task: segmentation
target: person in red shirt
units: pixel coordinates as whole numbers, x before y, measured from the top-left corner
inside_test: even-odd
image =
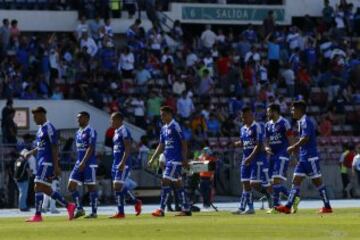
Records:
[[[221,78],[223,78],[227,76],[230,70],[231,61],[230,57],[225,54],[222,54],[220,58],[217,61],[217,70],[220,77]]]
[[[350,176],[351,176],[352,168],[352,163],[356,154],[355,148],[352,144],[348,146],[344,146],[344,151],[342,155],[340,157],[339,162],[343,186],[343,198],[353,197],[354,196],[353,191],[353,185]]]
[[[203,205],[205,209],[210,208],[212,200],[211,199],[212,193],[212,189],[214,177],[214,171],[207,171],[205,172],[200,172],[200,189],[203,199]],[[198,158],[199,161],[206,161],[213,162],[217,160],[217,159],[213,154],[210,148],[209,147],[205,147],[202,151],[202,153]]]

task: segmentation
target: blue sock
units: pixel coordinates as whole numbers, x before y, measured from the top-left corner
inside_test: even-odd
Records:
[[[115,193],[117,206],[118,208],[118,213],[123,214],[124,214],[124,193],[121,191],[116,191]]]
[[[180,188],[176,190],[176,194],[178,195],[178,199],[179,199],[182,205],[182,210],[185,211],[189,211],[190,209],[187,199],[185,189],[182,187],[180,187]]]
[[[292,189],[290,191],[287,204],[285,205],[289,208],[291,208],[295,200],[295,197],[299,195],[300,191],[300,187],[298,186],[292,186]]]
[[[245,197],[247,205],[248,205],[249,209],[254,209],[254,200],[252,194],[252,192],[246,192]]]
[[[247,203],[247,196],[248,192],[243,191],[242,194],[240,201],[240,205],[239,209],[242,211],[245,211]]]
[[[283,185],[279,185],[280,187],[280,193],[281,193],[287,198],[289,196],[289,192],[287,188]]]
[[[41,214],[43,199],[44,196],[42,192],[36,192],[35,195],[35,207],[36,211],[35,214],[37,215],[41,215]]]
[[[326,188],[323,184],[322,186],[318,187],[318,190],[326,208],[331,208],[329,199],[327,193]]]
[[[163,186],[162,189],[161,193],[160,208],[163,211],[165,211],[165,208],[168,198],[171,188],[168,186]]]
[[[90,200],[91,210],[92,208],[92,213],[95,214],[97,213],[98,195],[98,192],[97,191],[93,191],[89,193]]]
[[[72,197],[74,202],[75,203],[78,210],[84,209],[83,208],[81,203],[79,191],[75,190],[76,191],[71,192]]]
[[[127,193],[130,198],[129,201],[131,204],[136,204],[137,200],[137,199],[133,193],[129,190],[127,190]]]
[[[272,195],[273,201],[273,205],[275,206],[279,206],[280,204],[280,196],[281,188],[282,186],[278,184],[276,184],[272,186],[273,191]]]
[[[55,200],[61,204],[61,205],[66,207],[68,204],[68,203],[64,198],[64,197],[60,195],[61,194],[56,191],[53,191],[51,195],[51,198]]]

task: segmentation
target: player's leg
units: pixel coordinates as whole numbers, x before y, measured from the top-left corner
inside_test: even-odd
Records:
[[[61,212],[56,208],[56,201],[50,198],[49,200],[50,204],[50,212],[53,214],[57,214]],[[53,191],[59,191],[59,181],[56,177],[55,180],[54,178],[51,184],[51,187]],[[44,197],[44,199],[49,197],[45,194]]]
[[[179,171],[180,172],[177,177],[179,177],[178,181],[175,182],[175,192],[182,206],[182,209],[180,213],[175,216],[189,216],[193,215],[191,213],[190,206],[186,192],[184,187],[183,182],[180,176],[181,174],[181,167]]]
[[[35,194],[35,206],[36,210],[35,214],[32,218],[28,219],[28,222],[38,222],[42,221],[41,213],[41,209],[43,200],[43,193],[49,196],[53,199],[59,202],[61,205],[66,206],[68,212],[69,220],[72,220],[74,216],[74,212],[76,207],[75,204],[69,203],[63,198],[59,192],[52,190],[51,185],[50,179],[53,175],[53,169],[51,165],[44,165],[39,166],[34,182],[35,182],[34,188]]]
[[[142,210],[142,201],[135,196],[132,191],[133,190],[137,187],[137,183],[134,181],[129,177],[125,180],[125,186],[127,190],[127,192],[126,192],[130,199],[130,201],[133,205],[134,203],[134,207],[136,215],[136,216],[140,215]]]
[[[73,200],[76,205],[76,212],[74,217],[75,219],[81,217],[85,215],[85,212],[82,205],[82,202],[80,194],[78,190],[78,186],[80,185],[81,186],[83,182],[83,172],[80,172],[79,168],[76,167],[75,166],[70,175],[68,184],[67,188],[68,190],[71,194]]]
[[[201,177],[200,180],[200,189],[202,196],[203,200],[203,204],[204,208],[209,208],[210,206],[210,201],[211,187],[211,183],[210,178],[206,177]]]
[[[129,167],[124,167],[126,168],[122,171],[116,170],[113,182],[113,188],[115,192],[115,198],[117,206],[117,213],[110,218],[124,218],[125,216],[124,210],[125,202],[125,197],[126,189],[124,184],[125,180],[128,176],[129,172]]]
[[[273,181],[273,187],[272,185],[273,191],[273,198],[274,206],[276,206],[280,205],[280,194],[284,195],[287,199],[289,194],[287,187],[285,186],[286,176],[288,166],[289,162],[289,159],[285,157],[279,157],[276,162],[274,166],[273,175],[272,177]]]
[[[250,180],[251,170],[251,166],[241,165],[241,170],[240,168],[241,175],[241,179],[240,179],[242,186],[242,192],[240,200],[240,205],[238,210],[231,213],[236,214],[240,214],[245,211],[247,205],[250,199],[251,189]]]
[[[159,217],[160,217],[164,216],[166,204],[167,204],[168,199],[171,189],[171,181],[176,179],[173,178],[173,177],[176,170],[176,166],[170,162],[168,162],[165,167],[164,171],[163,172],[163,177],[161,183],[161,189],[160,204],[160,208],[156,210],[152,213],[152,216]]]
[[[323,183],[321,174],[320,170],[319,161],[318,159],[314,159],[314,160],[309,159],[309,164],[311,167],[309,175],[312,180],[312,182],[318,190],[324,204],[324,207],[320,209],[320,213],[331,213],[332,211],[329,198],[327,192],[325,185]]]
[[[91,208],[91,214],[90,214],[84,218],[96,218],[97,216],[98,195],[98,194],[96,186],[96,167],[94,166],[90,166],[86,168],[84,172],[84,183],[87,187],[87,190],[89,194],[89,200]]]

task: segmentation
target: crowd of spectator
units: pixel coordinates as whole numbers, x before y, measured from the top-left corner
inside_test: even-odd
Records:
[[[160,126],[159,109],[164,104],[171,106],[177,113],[186,137],[194,147],[201,146],[208,137],[229,137],[237,135],[240,125],[239,112],[243,105],[250,105],[256,110],[257,120],[265,121],[266,106],[273,102],[279,103],[284,114],[289,115],[289,104],[293,98],[302,98],[309,102],[321,135],[328,136],[333,135],[333,126],[339,124],[351,126],[351,132],[359,133],[355,123],[359,116],[360,92],[360,62],[359,58],[360,10],[355,11],[352,5],[343,0],[335,8],[325,1],[322,18],[316,19],[305,16],[302,26],[277,26],[271,10],[261,26],[248,25],[243,31],[236,31],[229,28],[219,28],[215,30],[209,24],[199,36],[190,30],[185,31],[179,21],[175,21],[174,25],[170,32],[164,32],[160,26],[156,24],[146,32],[140,20],[136,19],[128,29],[125,36],[114,35],[110,18],[103,19],[97,17],[91,21],[82,16],[74,33],[54,34],[24,34],[20,31],[17,21],[5,19],[0,29],[1,39],[0,88],[1,98],[40,99],[82,99],[107,112],[122,111],[127,115],[129,121],[147,130],[149,139],[157,139]],[[344,114],[349,107],[355,115],[351,119]]]

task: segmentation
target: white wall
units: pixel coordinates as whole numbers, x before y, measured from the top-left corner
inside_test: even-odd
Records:
[[[76,119],[76,115],[81,111],[88,111],[91,116],[91,126],[95,128],[99,136],[98,141],[102,140],[105,133],[109,126],[109,114],[86,103],[81,101],[75,100],[64,100],[60,101],[52,100],[14,100],[14,107],[20,107],[29,108],[30,125],[30,129],[27,131],[35,131],[39,128],[33,121],[31,113],[31,109],[37,106],[43,106],[47,110],[47,114],[48,120],[52,122],[57,129],[74,129],[78,128]],[[135,141],[139,141],[140,137],[145,134],[145,131],[131,124],[127,124],[132,135]],[[6,102],[5,100],[0,100],[0,110],[5,106]]]
[[[13,19],[17,19],[19,23],[19,27],[21,31],[53,32],[71,32],[75,30],[78,24],[78,13],[75,11],[40,11],[32,10],[34,11],[16,10],[0,10],[1,19],[6,18]],[[113,19],[112,22],[113,31],[116,33],[125,33],[128,28],[135,21],[132,19],[122,18],[124,19]],[[151,23],[146,19],[142,19],[143,26],[146,30],[151,27]]]

